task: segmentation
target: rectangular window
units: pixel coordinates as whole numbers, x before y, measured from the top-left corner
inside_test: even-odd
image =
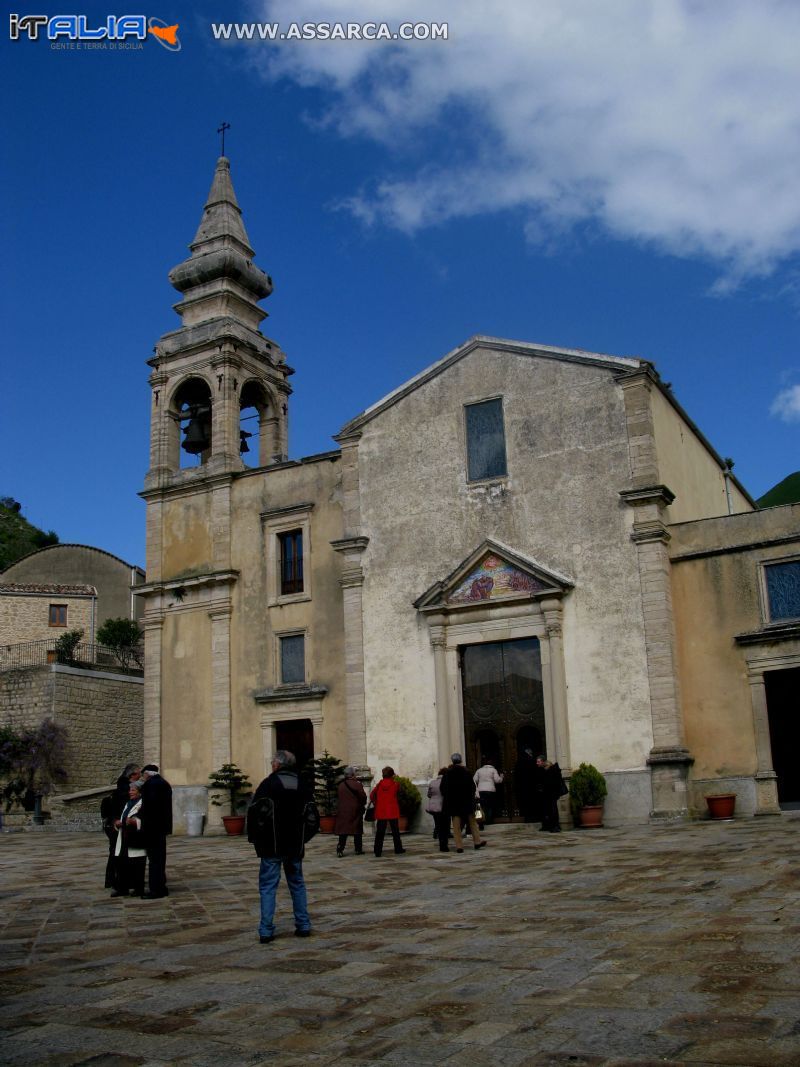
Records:
[[[278,538],[280,547],[279,569],[280,589],[281,595],[289,595],[303,592],[303,541],[302,530],[298,529],[279,534]]]
[[[765,574],[769,616],[770,622],[775,622],[800,618],[800,560],[765,565]]]
[[[280,675],[282,684],[301,684],[305,682],[305,638],[303,634],[280,637]]]
[[[468,475],[468,481],[477,481],[507,475],[507,468],[502,400],[499,398],[466,405],[466,424]]]
[[[49,625],[52,627],[67,627],[67,605],[50,604],[49,609]]]

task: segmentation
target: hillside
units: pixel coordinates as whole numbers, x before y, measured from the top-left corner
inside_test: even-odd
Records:
[[[0,502],[0,573],[16,560],[33,551],[59,542],[59,536],[53,531],[46,532],[28,522],[21,513],[21,505],[11,497],[1,497]]]
[[[788,476],[757,500],[758,508],[767,508],[800,502],[800,470]]]

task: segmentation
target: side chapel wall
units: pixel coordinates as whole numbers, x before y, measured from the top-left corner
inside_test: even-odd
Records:
[[[488,536],[574,580],[575,589],[564,601],[564,643],[572,764],[586,760],[604,768],[645,770],[645,760],[653,743],[636,550],[630,539],[630,521],[618,492],[629,484],[630,468],[622,396],[608,368],[478,348],[364,424],[359,450],[362,533],[370,539],[364,555],[364,647],[369,764],[379,767],[387,761],[410,776],[427,777],[435,768],[437,734],[433,659],[427,625],[412,603],[433,582],[443,579]],[[503,396],[509,476],[489,483],[467,484],[463,404]]]

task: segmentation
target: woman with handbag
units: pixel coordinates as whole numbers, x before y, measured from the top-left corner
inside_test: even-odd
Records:
[[[144,892],[146,858],[141,819],[139,815],[142,803],[138,782],[131,781],[129,788],[129,798],[122,811],[120,817],[113,823],[117,828],[117,839],[115,849],[116,877],[116,889],[111,893],[112,897],[127,896],[129,892],[141,897]]]
[[[434,824],[433,837],[440,842],[440,850],[447,851],[446,843],[449,836],[449,818],[443,811],[443,799],[441,791],[441,785],[442,777],[446,771],[447,767],[441,767],[437,776],[431,779],[428,785],[427,794],[428,802],[425,811],[432,816]],[[442,838],[444,838],[445,846],[441,847]]]
[[[376,831],[374,845],[374,853],[377,858],[381,856],[387,825],[390,827],[393,839],[395,855],[405,853],[400,836],[398,822],[400,814],[398,799],[398,785],[394,778],[395,772],[392,767],[387,766],[382,769],[382,778],[372,790],[370,794],[370,800],[374,803],[375,813]]]
[[[348,835],[352,834],[354,841],[354,854],[363,855],[363,813],[367,803],[366,793],[360,781],[356,777],[353,766],[347,766],[344,771],[344,779],[338,784],[337,795],[338,799],[334,831],[338,836],[336,856],[343,857]]]

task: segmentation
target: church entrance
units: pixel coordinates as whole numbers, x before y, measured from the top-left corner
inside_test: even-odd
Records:
[[[764,674],[773,765],[777,778],[778,801],[781,806],[800,809],[800,766],[797,755],[800,744],[800,718],[797,714],[798,696],[800,689],[800,668],[789,668],[781,670],[767,671]]]
[[[540,644],[536,637],[461,646],[459,650],[461,669],[465,736],[467,749],[465,757],[469,766],[476,770],[487,757],[504,776],[504,784],[498,788],[497,821],[509,821],[519,818],[514,776],[517,761],[527,747],[536,755],[546,752],[543,689]]]
[[[310,719],[296,719],[298,720],[279,721],[275,723],[275,749],[283,749],[291,752],[295,755],[297,762],[297,771],[301,771],[306,763],[314,758],[314,749],[313,726]]]

